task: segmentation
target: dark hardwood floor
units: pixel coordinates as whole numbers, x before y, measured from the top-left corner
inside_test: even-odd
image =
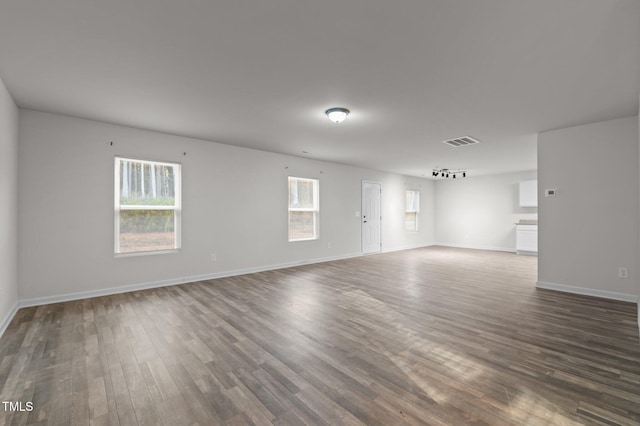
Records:
[[[634,304],[535,289],[537,259],[507,253],[432,247],[83,300],[21,309],[0,341],[0,400],[33,402],[33,412],[0,411],[0,425],[65,425],[69,424],[122,425],[362,424],[373,425],[422,424],[447,425],[482,424],[568,425],[575,424],[640,424],[640,346]]]

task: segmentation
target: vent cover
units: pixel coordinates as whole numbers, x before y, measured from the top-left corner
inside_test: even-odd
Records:
[[[463,137],[442,141],[446,144],[455,147],[459,147],[471,145],[480,143],[481,142],[469,136],[464,136]]]

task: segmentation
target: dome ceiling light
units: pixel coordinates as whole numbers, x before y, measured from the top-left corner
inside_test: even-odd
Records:
[[[350,112],[348,109],[344,108],[337,107],[335,108],[331,108],[325,111],[325,113],[331,121],[335,122],[336,123],[340,123],[345,120],[347,116]]]

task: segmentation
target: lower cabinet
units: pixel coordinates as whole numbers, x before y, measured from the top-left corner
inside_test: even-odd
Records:
[[[538,250],[538,230],[537,225],[517,225],[516,228],[516,249],[518,254],[537,254]]]

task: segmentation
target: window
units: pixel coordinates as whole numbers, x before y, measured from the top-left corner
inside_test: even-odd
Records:
[[[289,177],[288,182],[289,201],[288,204],[288,233],[289,241],[311,240],[318,239],[319,205],[319,181],[316,179],[307,179],[303,178]]]
[[[181,183],[181,164],[139,160],[115,157],[115,254],[125,254],[147,252],[163,252],[180,249]]]
[[[420,195],[419,191],[411,190],[406,190],[405,195],[406,195],[405,210],[405,231],[418,231],[418,216],[420,208]]]

